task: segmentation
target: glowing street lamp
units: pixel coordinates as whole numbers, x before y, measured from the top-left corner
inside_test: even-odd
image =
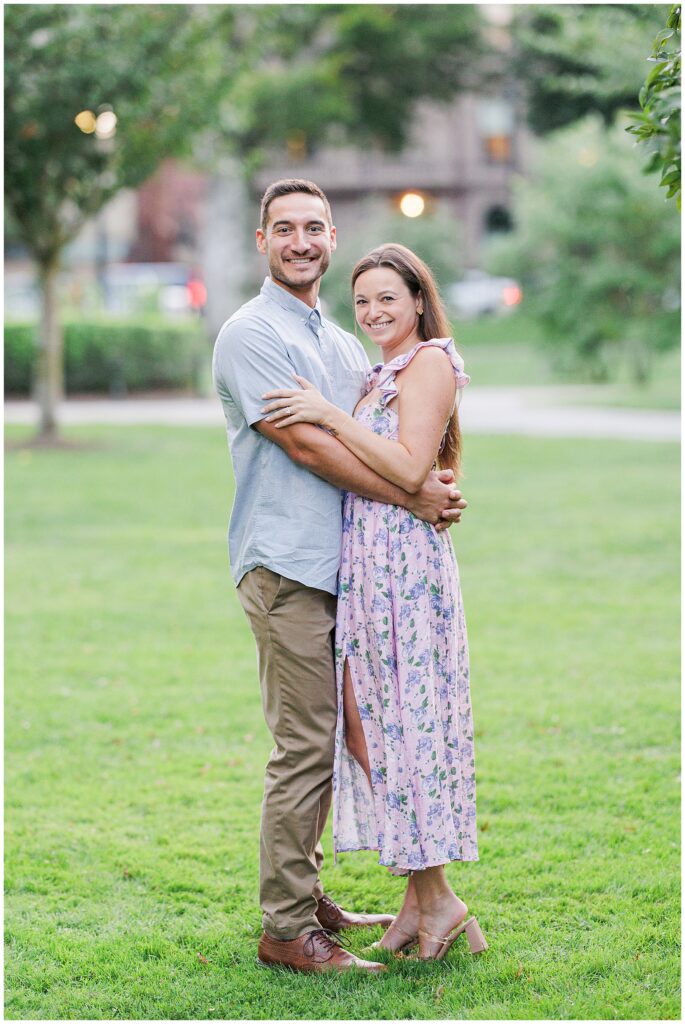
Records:
[[[116,132],[117,120],[117,116],[110,108],[106,108],[97,115],[92,110],[84,110],[78,113],[73,121],[84,134],[95,134],[97,139],[102,140],[108,140],[113,138]]]
[[[425,207],[425,200],[420,194],[412,192],[407,192],[402,197],[399,204],[401,212],[406,216],[410,218],[415,218],[420,216],[424,213]]]
[[[92,134],[96,129],[96,116],[91,110],[83,110],[74,118],[74,122],[81,131],[86,134]]]
[[[113,138],[116,132],[117,118],[115,114],[112,110],[104,110],[98,116],[95,122],[95,134],[98,139],[105,140]]]

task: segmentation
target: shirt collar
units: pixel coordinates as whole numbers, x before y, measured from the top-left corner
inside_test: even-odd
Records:
[[[274,283],[270,277],[266,277],[261,289],[261,294],[277,303],[281,307],[294,313],[317,334],[324,321],[322,317],[320,299],[317,297],[316,306],[312,308],[278,285]]]

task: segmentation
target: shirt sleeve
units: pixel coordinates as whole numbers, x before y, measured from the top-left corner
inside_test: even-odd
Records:
[[[222,399],[230,398],[242,414],[249,427],[265,417],[261,410],[264,406],[263,394],[274,389],[293,388],[297,386],[292,375],[296,370],[287,352],[285,345],[276,332],[267,325],[249,319],[238,319],[225,324],[216,341],[213,363],[213,372],[216,390]]]

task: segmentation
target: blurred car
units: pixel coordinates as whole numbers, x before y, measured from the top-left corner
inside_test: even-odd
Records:
[[[128,314],[143,311],[158,311],[171,316],[200,311],[206,303],[206,289],[199,275],[193,272],[185,265],[173,263],[117,263],[108,266],[103,276],[107,308],[114,312]]]
[[[143,313],[161,313],[169,317],[199,315],[206,305],[207,291],[200,272],[183,264],[175,263],[112,263],[98,271],[93,267],[63,270],[60,277],[60,289],[74,307],[84,312],[102,310],[122,316],[133,316]],[[29,262],[6,268],[4,279],[5,313],[11,317],[31,319],[38,317],[40,307],[40,295],[37,288],[35,268]]]
[[[479,270],[470,270],[465,273],[463,280],[449,286],[446,291],[447,303],[455,316],[467,319],[489,314],[502,315],[513,311],[522,299],[522,290],[520,284],[513,279],[493,276]]]

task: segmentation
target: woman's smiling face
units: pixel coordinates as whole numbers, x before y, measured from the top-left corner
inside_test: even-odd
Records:
[[[414,296],[399,273],[388,267],[381,266],[369,270],[359,275],[354,286],[355,315],[359,326],[382,350],[394,350],[408,341],[421,341],[417,333],[418,323],[418,313],[422,306],[422,295]]]

